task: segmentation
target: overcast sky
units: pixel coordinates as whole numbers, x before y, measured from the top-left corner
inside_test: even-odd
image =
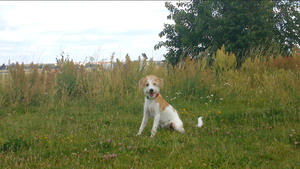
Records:
[[[116,52],[114,57],[124,61],[127,52],[132,60],[136,60],[141,53],[146,53],[148,57],[156,60],[160,60],[164,59],[163,54],[167,52],[165,48],[154,51],[154,45],[160,41],[164,41],[164,38],[159,38],[158,34],[164,29],[164,23],[173,23],[166,18],[169,13],[165,6],[163,1],[123,1],[119,2],[115,1],[110,1],[72,2],[68,1],[60,2],[56,1],[48,2],[30,1],[26,2],[6,1],[7,2],[0,1],[0,64],[5,64],[18,62],[31,63],[55,63],[55,58],[60,55],[62,49],[67,54],[76,62],[90,61],[86,58],[92,56],[99,61],[110,59],[111,53]]]

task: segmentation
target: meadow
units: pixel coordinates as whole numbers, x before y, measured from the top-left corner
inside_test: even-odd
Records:
[[[69,60],[62,59],[56,74],[47,65],[40,71],[32,65],[29,73],[25,73],[22,65],[16,64],[14,68],[10,68],[9,74],[0,75],[0,168],[300,168],[300,66],[300,53],[295,49],[293,58],[281,57],[274,59],[261,59],[257,57],[247,59],[240,68],[236,70],[236,61],[234,55],[226,53],[221,49],[216,53],[214,62],[211,66],[205,59],[183,61],[177,66],[173,67],[165,63],[158,65],[151,61],[132,61],[127,56],[125,65],[118,61],[114,67],[107,69],[101,66],[89,71]],[[164,79],[164,84],[160,94],[177,110],[187,132],[183,134],[163,129],[159,129],[154,139],[149,137],[153,119],[150,119],[142,135],[136,137],[143,115],[144,93],[138,89],[138,83],[141,78],[150,74],[155,75]],[[195,127],[199,116],[203,116],[204,126],[200,128]]]

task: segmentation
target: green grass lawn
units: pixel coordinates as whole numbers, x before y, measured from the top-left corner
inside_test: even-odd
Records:
[[[115,109],[104,111],[80,101],[75,101],[64,107],[44,107],[24,109],[20,111],[6,112],[5,108],[1,110],[0,139],[1,143],[0,162],[1,168],[110,168],[206,168],[295,168],[300,167],[300,156],[299,135],[300,122],[299,113],[299,107],[282,108],[279,106],[275,108],[254,107],[250,105],[224,102],[203,104],[196,101],[183,102],[176,99],[170,102],[179,112],[187,133],[183,134],[159,128],[155,138],[149,138],[153,120],[149,120],[147,127],[141,136],[136,136],[143,116],[142,111],[142,103],[133,112],[128,109]],[[203,116],[204,125],[201,129],[195,127],[198,116]]]

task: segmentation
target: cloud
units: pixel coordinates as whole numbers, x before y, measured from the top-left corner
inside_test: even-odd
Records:
[[[16,61],[23,62],[55,62],[55,58],[60,55],[61,49],[69,54],[71,59],[77,62],[82,61],[88,56],[95,56],[102,59],[109,58],[112,53],[116,51],[116,58],[123,59],[128,52],[134,60],[142,53],[147,53],[148,56],[161,60],[165,52],[165,48],[159,51],[153,51],[153,46],[163,39],[158,38],[159,32],[163,30],[164,23],[169,23],[166,17],[169,13],[164,6],[164,2],[158,1],[142,1],[144,2],[136,1],[132,2],[126,1],[114,1],[66,2],[53,1],[51,2],[40,1],[20,2],[6,1],[0,3],[0,62],[7,64],[9,59],[12,63]]]

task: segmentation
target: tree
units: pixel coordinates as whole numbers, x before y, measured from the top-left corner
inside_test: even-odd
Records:
[[[0,70],[5,70],[5,64],[3,62],[3,64],[0,68]]]
[[[195,0],[190,2],[179,2],[175,6],[167,1],[165,5],[170,13],[167,19],[174,20],[175,24],[165,24],[163,31],[159,33],[160,37],[166,36],[166,41],[162,41],[155,45],[154,49],[158,49],[163,46],[167,48],[168,52],[164,57],[173,65],[177,64],[179,60],[187,57],[196,58],[207,50],[210,53],[215,53],[224,43],[226,52],[231,52],[235,54],[239,65],[242,62],[247,52],[252,48],[258,48],[262,54],[269,52],[273,54],[283,53],[289,56],[291,48],[295,45],[299,45],[299,13],[296,9],[300,7],[298,1],[272,1],[268,0],[262,1],[217,1]],[[279,50],[267,50],[271,47]]]
[[[300,16],[299,12],[300,6],[300,2],[298,1],[275,1],[275,4],[274,17],[276,21],[276,26],[277,30],[276,35],[279,41],[282,45],[281,52],[287,54],[285,55],[289,55],[291,51],[295,44],[298,48],[299,47],[300,41],[300,30],[299,26],[300,20]]]

